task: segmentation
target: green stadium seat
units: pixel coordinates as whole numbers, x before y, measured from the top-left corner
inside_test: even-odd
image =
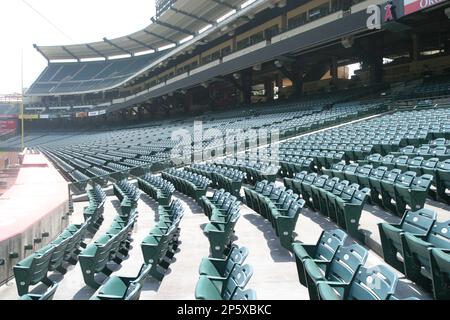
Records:
[[[94,294],[89,300],[139,300],[140,294],[143,286],[149,274],[151,269],[151,265],[146,265],[144,264],[136,277],[125,277],[113,276],[108,279]]]
[[[297,242],[292,243],[293,251],[296,261],[297,270],[300,283],[306,287],[306,282],[304,266],[304,261],[307,259],[314,259],[314,261],[331,261],[336,253],[338,248],[344,244],[347,238],[347,234],[343,231],[339,229],[334,229],[336,230],[323,231],[317,243],[309,245]]]
[[[404,253],[404,259],[405,273],[408,278],[425,288],[431,287],[433,275],[432,276],[430,253],[431,249],[434,248],[450,250],[450,221],[444,222],[435,222],[429,233],[424,236],[417,236],[409,233],[405,233],[404,238],[404,245],[403,249]]]
[[[306,259],[304,263],[305,274],[309,295],[311,300],[318,300],[319,298],[317,288],[318,282],[326,282],[350,284],[362,265],[365,263],[368,255],[367,249],[357,244],[346,247],[340,246],[332,260],[328,262],[324,261],[317,261],[310,259]]]
[[[387,267],[383,265],[380,265],[370,268],[361,267],[352,281],[347,284],[336,282],[318,282],[318,291],[320,300],[390,300],[391,296],[395,293],[398,281],[397,275]]]
[[[450,298],[450,250],[446,250],[442,249],[432,248],[430,253],[430,257],[432,276],[432,283],[434,298],[438,300],[449,300]]]
[[[236,265],[242,265],[249,253],[248,249],[244,247],[239,247],[233,246],[225,259],[209,258],[203,258],[200,265],[199,270],[199,275],[206,275],[212,277],[222,278],[226,278],[232,271]]]
[[[47,278],[47,275],[55,247],[52,245],[47,245],[16,264],[13,268],[14,275],[19,296],[25,295],[29,293],[29,288],[31,285],[35,285],[42,282],[44,284],[48,287],[54,286],[54,282]]]
[[[242,266],[236,266],[226,279],[210,277],[205,275],[201,275],[198,281],[195,291],[195,298],[198,300],[231,300],[238,288],[243,289],[249,281],[253,273],[253,268],[249,265]]]
[[[426,236],[430,231],[436,219],[437,215],[434,211],[427,209],[421,209],[417,211],[406,211],[399,224],[380,223],[378,225],[383,253],[384,260],[400,272],[404,272],[404,249],[403,251],[404,236],[405,232],[409,232],[411,234],[421,236]],[[397,258],[400,254],[401,259]]]

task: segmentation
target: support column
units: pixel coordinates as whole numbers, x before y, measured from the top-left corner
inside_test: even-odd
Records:
[[[415,33],[412,33],[411,36],[411,42],[410,53],[410,57],[412,61],[418,61],[419,59],[419,35]]]
[[[274,83],[272,79],[271,78],[268,78],[264,79],[264,85],[265,95],[267,99],[267,101],[269,101],[273,100],[274,96]]]
[[[292,95],[295,97],[302,95],[303,91],[303,71],[301,65],[299,61],[295,61],[291,66],[292,70],[291,72],[292,76],[291,78],[292,84]]]
[[[252,85],[252,69],[250,68],[245,70],[244,69],[241,73],[242,89],[242,102],[247,105],[251,105]]]
[[[338,66],[337,59],[334,55],[331,59],[330,68],[330,73],[332,81],[332,84],[336,84],[338,80]]]

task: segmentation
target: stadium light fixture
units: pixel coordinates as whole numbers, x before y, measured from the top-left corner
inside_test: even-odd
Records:
[[[254,71],[260,71],[262,69],[262,65],[260,64],[256,64],[258,65],[254,65],[253,68]]]
[[[233,76],[236,80],[240,79],[241,77],[242,76],[238,73],[234,73]]]
[[[279,60],[275,60],[274,63],[274,64],[277,68],[281,68],[283,66],[283,62]]]

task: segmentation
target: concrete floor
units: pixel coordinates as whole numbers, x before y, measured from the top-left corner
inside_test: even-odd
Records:
[[[243,204],[240,218],[235,229],[235,244],[249,248],[249,255],[245,263],[252,265],[254,273],[246,288],[256,289],[258,299],[309,299],[307,288],[299,284],[294,258],[286,249],[282,248],[269,222]],[[180,245],[167,273],[162,282],[150,279],[146,282],[141,295],[142,300],[174,299],[175,300],[194,299],[195,288],[198,278],[198,267],[202,258],[209,256],[209,243],[201,230],[208,221],[201,208],[191,199],[177,192],[173,198],[181,200],[185,209],[185,214],[181,222]],[[127,276],[136,276],[143,262],[140,243],[158,219],[155,212],[158,204],[144,193],[138,204],[139,217],[132,235],[133,247],[128,258],[119,266],[115,265],[116,270],[112,275]],[[54,272],[48,277],[60,283],[54,298],[56,300],[85,300],[90,298],[95,291],[84,284],[79,264],[70,267],[68,272],[64,276]],[[366,231],[370,236],[367,266],[372,266],[384,263],[379,253],[379,236],[376,224],[383,221],[398,222],[399,218],[385,212],[379,208],[367,205],[362,216],[360,228]],[[305,208],[299,218],[296,229],[296,240],[308,243],[315,243],[322,231],[337,228],[335,224],[319,214]],[[431,299],[430,295],[407,280],[402,274],[398,273],[400,280],[396,294],[401,298],[416,296],[422,299]],[[119,201],[113,196],[108,196],[105,206],[105,220],[94,239],[103,233],[109,226],[119,207]],[[426,207],[437,211],[441,221],[450,219],[450,207],[440,203],[428,201]],[[17,299],[16,287],[13,279],[7,284],[0,287],[0,299]],[[71,223],[83,222],[82,209],[88,202],[75,202],[74,213],[71,217]],[[40,292],[45,288],[38,286],[31,291]],[[347,243],[354,243],[354,239],[349,239]],[[100,281],[105,279],[100,277]]]

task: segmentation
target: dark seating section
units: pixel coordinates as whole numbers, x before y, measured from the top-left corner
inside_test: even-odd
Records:
[[[295,237],[294,232],[298,218],[305,203],[304,199],[299,199],[298,195],[294,194],[292,190],[287,190],[283,187],[275,187],[274,184],[265,180],[257,183],[254,189],[244,187],[245,198],[247,206],[248,206],[270,222],[280,240],[281,245],[292,252],[292,243]]]
[[[55,94],[70,93],[90,91],[99,91],[119,84],[128,78],[132,76],[159,57],[167,52],[162,51],[135,57],[113,60],[82,62],[50,63],[28,90],[27,94],[46,94],[50,93]]]
[[[213,182],[209,185],[213,188],[223,188],[227,191],[236,196],[239,196],[242,185],[242,183],[246,176],[246,174],[241,171],[234,169],[223,168],[219,166],[212,164],[194,164],[189,167],[186,167],[185,170],[205,176]]]

